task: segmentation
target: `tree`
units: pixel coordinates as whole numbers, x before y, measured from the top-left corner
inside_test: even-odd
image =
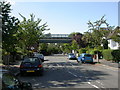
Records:
[[[71,50],[71,45],[68,43],[64,43],[61,48],[64,54],[65,53],[70,53],[72,49]]]
[[[120,27],[116,27],[112,36],[111,35],[111,39],[112,39],[120,44]]]
[[[74,50],[77,50],[78,48],[78,43],[74,40],[73,39],[71,47],[73,51]]]
[[[104,17],[103,15],[101,19],[94,22],[88,21],[88,24],[87,22],[89,30],[87,31],[90,32],[85,35],[89,35],[88,34],[90,35],[88,36],[83,35],[86,36],[83,38],[85,39],[85,37],[87,37],[89,37],[87,38],[86,39],[88,40],[85,41],[89,40],[90,41],[88,42],[92,44],[92,47],[99,47],[97,46],[101,45],[102,39],[103,37],[107,37],[107,35],[111,30],[113,27],[109,26],[109,25],[105,19],[104,20],[105,14]],[[107,26],[103,28],[102,25],[104,24]],[[88,38],[89,38],[91,39],[88,39]]]
[[[78,48],[82,48],[85,47],[84,41],[82,40],[83,34],[82,34],[78,32],[74,32],[70,34],[69,37],[72,37],[73,41],[75,40],[78,45]]]
[[[18,27],[19,22],[18,18],[16,18],[13,16],[8,15],[12,12],[11,11],[10,7],[11,7],[10,3],[8,3],[4,1],[2,2],[0,2],[0,5],[2,9],[2,12],[0,12],[0,16],[2,17],[2,46],[3,50],[7,51],[8,52],[15,52],[16,51],[15,47],[17,43],[17,39],[15,35],[17,31],[19,26]]]
[[[108,49],[108,41],[105,39],[102,40],[103,46],[104,49]]]
[[[84,34],[82,38],[82,39],[84,42],[85,46],[87,46],[91,48],[93,48],[94,42],[94,40],[90,32],[84,32]]]
[[[30,19],[26,19],[23,15],[20,14],[20,15],[23,19],[24,20],[20,22],[19,27],[17,34],[17,38],[19,45],[18,43],[18,47],[19,47],[25,52],[23,53],[29,52],[27,51],[31,49],[31,47],[34,47],[35,49],[34,44],[38,44],[40,39],[43,35],[43,31],[48,30],[47,27],[49,26],[45,24],[48,24],[46,23],[45,23],[41,25],[40,26],[41,22],[41,19],[37,18],[39,19],[35,20],[35,15],[31,14],[30,15]]]

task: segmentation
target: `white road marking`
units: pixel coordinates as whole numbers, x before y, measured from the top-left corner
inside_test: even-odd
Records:
[[[73,76],[78,77],[78,76],[69,71],[67,72],[73,75]]]
[[[99,82],[101,81],[96,80],[97,83],[101,84],[101,87],[104,88],[105,88],[103,83]]]
[[[100,88],[98,86],[91,84],[91,82],[87,82],[87,83],[96,88]]]
[[[96,88],[100,88],[99,87],[91,83],[92,82],[87,82],[87,83]],[[67,72],[69,73],[76,77],[80,77],[76,75],[69,71]],[[89,79],[89,81],[90,81],[90,80]],[[103,87],[102,86],[102,88],[103,88]]]
[[[87,83],[95,88],[99,88],[99,87],[91,83],[92,82],[89,82],[93,80],[89,80]],[[77,75],[73,73],[68,70],[67,72],[69,73],[75,77],[79,77],[80,79],[80,76],[77,76]],[[104,88],[102,83],[98,81],[95,81],[103,86],[100,87]],[[73,68],[74,66],[75,65],[71,65],[73,64],[69,62],[69,63]],[[59,67],[61,66],[59,64],[55,64]],[[65,65],[66,69],[67,68],[70,67]],[[85,79],[87,79],[86,77]],[[75,70],[76,70],[76,69],[75,68]]]

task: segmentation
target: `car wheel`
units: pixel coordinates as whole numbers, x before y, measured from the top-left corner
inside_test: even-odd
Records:
[[[20,74],[22,76],[24,76],[24,72],[21,71]]]
[[[38,75],[43,76],[43,72]]]
[[[82,61],[80,62],[84,63],[86,62]]]
[[[78,59],[77,62],[79,63]]]

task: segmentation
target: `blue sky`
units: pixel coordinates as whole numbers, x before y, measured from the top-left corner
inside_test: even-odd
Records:
[[[78,32],[82,33],[87,31],[88,30],[88,26],[87,23],[89,20],[93,22],[100,19],[103,15],[106,15],[105,18],[110,25],[113,26],[117,26],[118,24],[118,2],[15,2],[14,6],[13,4],[12,7],[12,15],[19,18],[19,19],[23,19],[19,16],[19,12],[20,13],[27,18],[29,18],[29,15],[32,13],[38,18],[42,19],[42,23],[43,23],[47,22],[48,26],[49,29],[50,27],[50,30],[45,32],[45,33],[62,34],[69,34],[73,32]]]

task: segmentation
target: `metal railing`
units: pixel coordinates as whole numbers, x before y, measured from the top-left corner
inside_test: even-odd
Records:
[[[70,35],[68,34],[46,34],[45,37],[68,37]]]

